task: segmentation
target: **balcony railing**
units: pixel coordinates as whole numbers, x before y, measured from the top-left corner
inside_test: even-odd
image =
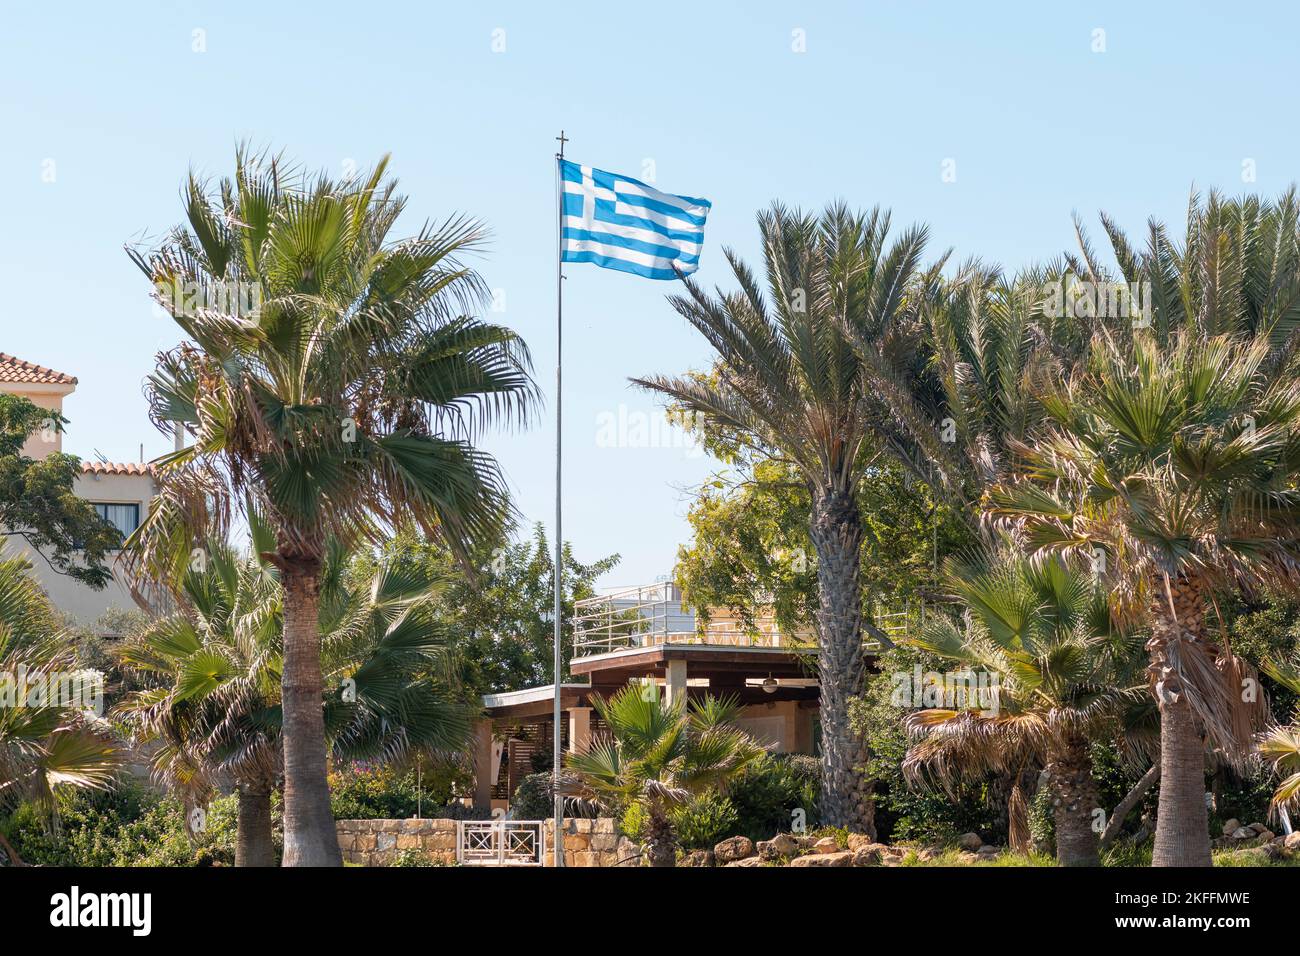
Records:
[[[626,589],[575,602],[575,656],[590,656],[630,648],[670,645],[699,645],[729,647],[780,648],[795,651],[815,651],[817,644],[815,632],[810,628],[794,632],[782,630],[771,615],[759,616],[753,628],[745,628],[733,619],[721,616],[706,623],[682,606],[680,592],[671,582]],[[920,605],[897,611],[881,611],[873,615],[874,624],[892,638],[900,637],[924,623],[925,606]],[[863,644],[870,649],[879,649],[879,642],[868,638]]]

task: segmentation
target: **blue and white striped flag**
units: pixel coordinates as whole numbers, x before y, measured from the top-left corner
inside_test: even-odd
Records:
[[[562,192],[562,261],[585,262],[654,279],[673,279],[696,271],[703,242],[703,228],[712,203],[706,200],[665,193],[632,178],[561,160]]]

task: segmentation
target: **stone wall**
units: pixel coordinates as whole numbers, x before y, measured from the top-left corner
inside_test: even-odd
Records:
[[[337,820],[336,829],[344,860],[349,863],[368,866],[390,866],[402,850],[417,851],[434,863],[454,864],[456,857],[456,821],[445,819]],[[566,866],[577,867],[636,865],[640,861],[628,859],[637,853],[634,843],[618,833],[614,819],[566,819],[562,831]],[[553,820],[545,823],[547,849],[546,866],[554,866]]]

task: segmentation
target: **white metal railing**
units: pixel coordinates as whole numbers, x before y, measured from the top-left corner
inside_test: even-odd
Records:
[[[545,821],[523,821],[501,820],[477,821],[457,820],[456,859],[460,865],[493,866],[543,866],[545,859]]]
[[[726,618],[703,624],[694,612],[683,607],[680,592],[671,581],[648,586],[629,588],[574,602],[574,643],[576,656],[589,656],[627,648],[660,646],[665,644],[784,648],[792,650],[816,649],[816,637],[811,628],[793,632],[784,632],[770,615],[759,616],[753,628],[742,628],[737,621]],[[901,637],[925,624],[925,604],[919,603],[901,610],[878,610],[872,615],[875,626],[892,638]],[[871,649],[878,649],[879,642],[867,637],[863,644]]]

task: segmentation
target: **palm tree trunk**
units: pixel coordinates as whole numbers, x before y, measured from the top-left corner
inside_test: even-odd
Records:
[[[647,853],[651,867],[676,867],[676,835],[669,820],[660,813],[653,811],[649,814],[647,848]]]
[[[1086,738],[1078,734],[1068,734],[1053,750],[1047,767],[1054,809],[1055,831],[1058,864],[1065,867],[1100,866],[1098,835],[1093,828],[1094,813],[1099,806],[1099,799],[1092,773],[1092,765]]]
[[[865,674],[862,640],[862,611],[860,567],[863,531],[858,506],[851,494],[822,488],[813,498],[810,531],[818,562],[819,605],[816,616],[819,645],[818,661],[822,760],[820,815],[823,824],[875,836],[874,817],[870,784],[863,769],[868,759],[865,741],[850,730],[849,701],[861,693]]]
[[[276,865],[273,836],[271,809],[271,791],[253,786],[240,785],[237,789],[238,796],[237,837],[235,867],[271,867]]]
[[[320,567],[318,561],[285,559],[281,571],[284,600],[284,654],[282,678],[284,774],[284,839],[283,866],[342,866],[342,859],[331,809],[327,775],[327,758],[323,716],[318,613]]]
[[[1205,745],[1200,724],[1171,665],[1181,642],[1200,640],[1204,611],[1203,591],[1194,583],[1181,578],[1172,582],[1167,593],[1162,580],[1157,583],[1152,637],[1147,644],[1151,660],[1150,673],[1159,686],[1157,695],[1161,717],[1160,785],[1152,865],[1162,867],[1210,866],[1212,861],[1205,792]]]

